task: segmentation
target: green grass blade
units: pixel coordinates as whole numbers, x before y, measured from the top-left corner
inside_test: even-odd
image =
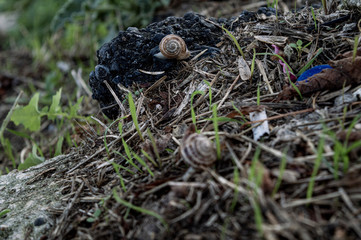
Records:
[[[126,167],[123,166],[118,164],[120,169],[121,167],[122,169],[127,171],[128,172],[133,175],[136,173]],[[117,151],[113,151],[114,153],[122,157],[122,158],[127,159],[124,155]]]
[[[258,162],[261,150],[259,147],[258,147],[255,152],[254,156],[252,160],[251,171],[250,170],[249,180],[255,184],[257,186],[255,187],[260,187],[260,186],[262,182],[263,174],[262,170],[263,169],[257,168],[257,162]]]
[[[0,143],[3,147],[5,151],[6,156],[11,159],[13,167],[14,168],[16,168],[16,163],[12,150],[11,144],[9,140],[7,139],[5,139],[4,135],[3,135],[6,128],[10,121],[14,110],[17,105],[19,100],[23,93],[21,90],[14,102],[13,105],[9,111],[7,115],[3,121],[0,128]]]
[[[305,45],[302,47],[301,46],[301,50],[305,49],[307,47],[311,44],[312,44],[312,41],[311,41]]]
[[[164,227],[168,229],[168,225],[164,219],[164,218],[159,215],[158,213],[136,206],[129,202],[125,200],[120,198],[115,188],[113,188],[113,196],[116,201],[121,204],[125,206],[141,213],[144,214],[154,217],[160,221],[163,225]]]
[[[213,107],[213,119],[212,117],[214,127],[215,135],[216,147],[217,155],[217,159],[220,159],[221,157],[221,151],[219,135],[218,123],[217,110],[217,104],[214,104]]]
[[[13,147],[13,145],[10,141],[9,139],[5,138],[3,144],[2,142],[4,150],[4,151],[7,157],[11,160],[12,164],[12,166],[15,170],[17,163],[16,165],[16,161],[12,151]]]
[[[307,63],[296,75],[298,77],[311,66],[314,61],[318,56],[320,54],[323,52],[323,48],[320,48],[312,59],[308,62]]]
[[[231,205],[230,210],[231,213],[233,213],[236,205],[237,203],[239,192],[238,188],[235,188],[234,190],[234,194]],[[238,186],[240,180],[239,175],[239,173],[237,167],[236,168],[235,166],[234,171],[233,181],[236,186]]]
[[[132,119],[135,127],[138,133],[138,134],[142,141],[144,141],[144,139],[139,127],[139,126],[136,114],[136,109],[133,99],[131,92],[130,94],[129,92],[128,97],[129,106],[131,113]]]
[[[62,154],[62,150],[64,138],[63,136],[60,136],[56,144],[56,148],[55,150],[54,157],[55,157]]]
[[[359,35],[355,36],[353,51],[353,60],[352,60],[354,63],[357,53],[357,49],[359,41]]]
[[[311,12],[314,22],[316,32],[317,30],[317,22],[313,7],[311,7]]]
[[[349,146],[346,151],[347,155],[349,153],[354,149],[361,147],[361,140],[357,140],[359,141],[356,141]]]
[[[138,171],[142,172],[142,170],[135,164],[134,163],[132,159],[132,156],[131,151],[129,147],[123,138],[122,140],[125,152],[127,157],[125,157],[125,158],[129,164],[136,168]]]
[[[222,26],[222,28],[228,35],[232,40],[236,46],[243,58],[245,59],[245,56],[237,40],[232,34],[232,33]]]
[[[352,131],[352,130],[354,127],[358,122],[361,116],[361,115],[357,115],[352,121],[348,128],[346,138],[348,142],[348,140],[350,135]],[[346,110],[347,112],[347,109]]]
[[[303,98],[302,94],[297,86],[290,80],[289,81],[291,85],[300,97],[302,101]]]
[[[261,185],[263,176],[263,171],[261,168],[257,168],[257,162],[259,161],[259,157],[261,152],[261,148],[257,147],[253,158],[249,176],[249,181],[254,183],[258,189]],[[250,201],[254,211],[254,217],[256,225],[257,230],[260,235],[263,236],[263,232],[262,221],[263,223],[262,213],[261,209],[257,201],[254,197],[250,197]],[[257,192],[255,188],[253,193],[257,194]]]
[[[333,174],[335,179],[338,180],[339,176],[338,175],[339,166],[340,158],[342,154],[342,149],[343,147],[341,143],[335,139],[334,142],[334,148],[333,163],[334,167],[332,168],[334,169]]]
[[[321,138],[319,141],[317,153],[317,157],[315,161],[313,170],[309,184],[307,190],[307,199],[311,199],[314,187],[315,179],[322,161],[322,156],[325,140],[324,136],[321,136]]]
[[[280,169],[278,178],[274,188],[272,192],[272,198],[277,193],[282,181],[282,178],[286,167],[287,161],[286,155],[288,148],[287,150],[287,146],[283,152],[283,155],[281,159]]]
[[[262,225],[263,223],[262,212],[260,207],[258,203],[254,200],[252,206],[254,210],[254,214],[256,226],[258,232],[262,237],[263,235],[263,229]]]
[[[133,153],[134,158],[141,164],[141,165],[145,167],[149,174],[153,177],[154,177],[154,174],[146,163],[139,155],[134,152]]]
[[[1,211],[0,214],[0,218],[1,218],[7,214],[8,213],[12,211],[9,209],[5,209]]]
[[[275,8],[276,14],[276,18],[278,22],[278,0],[274,0],[273,4],[273,8]]]
[[[243,113],[235,106],[233,100],[232,102],[232,106],[234,110],[238,113],[244,122],[248,122]]]
[[[196,91],[192,93],[191,98],[191,115],[192,121],[196,129],[196,132],[199,133],[199,131],[197,129],[196,121],[196,117],[193,105],[193,101],[195,96],[198,95],[202,95],[203,97],[204,93],[203,91]]]
[[[326,0],[321,0],[325,15],[328,15],[328,12]]]
[[[254,71],[255,66],[256,52],[255,48],[253,48],[253,52],[254,52],[252,59],[251,68],[251,79],[252,79]]]
[[[155,161],[147,152],[142,149],[141,150],[141,151],[146,158],[155,166],[158,167],[158,165]]]
[[[122,124],[121,120],[125,119],[126,117],[127,116],[120,118],[119,118],[111,123],[106,129],[104,133],[104,137],[103,142],[104,140],[104,146],[107,153],[109,156],[109,151],[107,142],[106,137],[107,134],[109,129],[117,122],[119,122],[118,127],[119,131],[119,135],[123,134],[122,133]]]
[[[114,162],[111,162],[112,165],[116,173],[120,179],[121,186],[124,192],[128,191],[127,190],[122,176],[119,170],[119,169],[124,166],[122,166],[118,164],[113,161]]]
[[[0,129],[0,143],[4,146],[5,141],[4,138],[3,134],[7,126],[11,119],[11,117],[15,108],[16,107],[19,100],[23,93],[22,90],[17,97],[13,105],[5,118],[2,123]]]

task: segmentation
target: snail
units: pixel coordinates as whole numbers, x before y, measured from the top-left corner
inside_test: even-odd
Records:
[[[186,134],[183,140],[181,147],[181,155],[186,163],[192,167],[197,169],[210,166],[216,161],[217,157],[213,142],[209,138],[202,134],[194,133],[188,135]]]
[[[179,36],[174,34],[169,34],[171,35],[164,36],[159,45],[159,48],[160,52],[154,55],[156,57],[162,59],[173,59],[182,60],[187,58],[190,56],[190,52],[187,48],[185,41]]]

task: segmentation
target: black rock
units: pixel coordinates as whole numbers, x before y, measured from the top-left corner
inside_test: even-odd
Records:
[[[46,222],[46,220],[44,218],[40,217],[36,219],[35,218],[34,225],[35,226],[40,226],[45,224]]]
[[[246,10],[245,10],[239,15],[239,19],[246,22],[253,21],[257,19],[256,14],[255,12],[250,12]]]
[[[182,37],[186,43],[188,48],[192,52],[191,57],[194,56],[204,49],[209,49],[204,56],[211,56],[218,53],[216,45],[220,40],[223,35],[221,25],[231,30],[237,27],[239,23],[234,22],[234,18],[230,19],[223,18],[217,19],[211,18],[218,26],[211,23],[203,16],[193,13],[187,13],[182,17],[169,17],[161,22],[153,23],[143,29],[129,28],[125,31],[121,31],[111,42],[105,43],[97,52],[98,64],[90,75],[89,83],[92,89],[94,99],[98,100],[103,111],[108,117],[113,119],[119,116],[119,109],[114,98],[104,83],[106,80],[121,101],[124,97],[117,86],[119,84],[128,87],[135,83],[152,83],[159,79],[162,75],[151,75],[142,73],[139,69],[147,71],[165,71],[165,74],[171,74],[181,66],[178,60],[169,60],[159,59],[153,55],[160,51],[158,46],[162,38],[169,34],[176,34]]]
[[[257,14],[265,14],[267,16],[275,15],[276,13],[276,9],[275,9],[271,7],[260,7],[257,12]]]

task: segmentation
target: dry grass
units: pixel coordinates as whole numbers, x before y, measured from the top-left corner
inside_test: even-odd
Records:
[[[335,96],[328,92],[318,92],[301,100],[275,101],[277,95],[289,82],[280,65],[266,55],[257,55],[255,68],[251,79],[240,79],[239,52],[225,33],[224,39],[218,46],[222,51],[216,58],[204,58],[198,57],[184,63],[178,72],[169,74],[166,81],[162,78],[151,87],[134,97],[139,129],[146,140],[142,142],[130,117],[131,113],[126,105],[121,134],[116,123],[91,140],[83,139],[87,144],[76,150],[79,161],[72,164],[67,172],[57,173],[63,181],[64,207],[52,232],[54,238],[71,239],[290,239],[361,239],[360,210],[360,159],[357,148],[345,155],[349,161],[348,170],[342,171],[346,163],[340,160],[336,171],[334,161],[336,140],[348,147],[350,141],[336,137],[337,132],[348,129],[353,120],[352,131],[359,131],[360,101],[338,105],[333,102]],[[344,52],[352,49],[355,32],[341,32],[345,22],[322,28],[317,32],[306,32],[307,28],[313,25],[310,11],[305,9],[295,14],[266,18],[260,15],[257,21],[242,24],[240,28],[232,33],[238,40],[250,66],[254,48],[257,53],[272,53],[274,41],[281,47],[300,39],[305,43],[312,42],[300,55],[295,51],[287,61],[294,70],[299,70],[314,56],[318,49],[324,49],[313,64],[323,64]],[[188,126],[192,123],[190,99],[193,92],[199,90],[205,93],[194,97],[193,106],[198,130],[213,140],[216,134],[212,119],[212,105],[216,104],[218,117],[228,117],[227,121],[219,121],[218,128],[221,146],[221,157],[213,166],[192,172],[179,155],[183,135]],[[260,107],[266,107],[271,134],[260,141],[253,141],[252,130],[259,122],[250,122],[248,114]],[[153,173],[154,177],[134,159],[139,171],[128,162],[122,139],[127,143],[131,152],[143,158]],[[150,158],[157,159],[157,151],[160,157],[158,167],[141,154],[141,150],[147,152]],[[278,178],[282,180],[277,193],[271,195]],[[307,188],[313,180],[312,197],[307,198]],[[360,88],[354,86],[337,94],[351,93]],[[319,169],[312,175],[316,158],[320,161]],[[260,106],[257,106],[257,86],[260,86]],[[287,159],[285,170],[280,170],[282,158]],[[118,173],[114,170],[113,163],[123,166]],[[323,147],[318,151],[320,137],[325,139]],[[157,214],[162,218],[156,218],[143,209]],[[114,194],[128,203],[116,201]],[[155,138],[152,144],[147,128]],[[327,16],[317,14],[318,18],[326,20]],[[94,216],[96,209],[100,209],[100,216]],[[275,36],[271,38],[261,37],[265,35]],[[211,102],[209,96],[210,90],[212,95]],[[259,149],[259,156],[254,154]],[[136,85],[132,91],[138,90]],[[347,14],[340,12],[340,16]]]

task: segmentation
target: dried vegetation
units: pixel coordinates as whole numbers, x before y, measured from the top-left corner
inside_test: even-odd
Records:
[[[242,77],[244,73],[243,60],[233,41],[225,33],[223,41],[218,44],[221,53],[213,58],[196,57],[182,63],[178,72],[161,79],[135,97],[136,113],[143,142],[134,126],[129,109],[125,106],[124,117],[97,134],[90,127],[84,130],[82,138],[88,143],[76,150],[81,160],[75,163],[65,172],[57,172],[53,175],[63,179],[64,211],[59,215],[59,209],[52,211],[57,217],[57,223],[52,230],[51,236],[55,238],[96,239],[262,239],[361,239],[360,144],[361,135],[360,112],[360,53],[353,59],[344,57],[338,61],[339,55],[352,50],[354,37],[359,31],[357,24],[359,15],[344,11],[325,16],[320,11],[317,16],[321,24],[337,19],[345,19],[330,25],[318,24],[317,31],[308,28],[314,24],[310,10],[305,8],[294,14],[273,16],[258,15],[255,21],[242,23],[240,28],[232,32],[245,53],[246,65],[251,66],[254,52],[273,54],[272,43],[284,50],[284,59],[296,73],[322,48],[313,65],[324,64],[332,60],[333,65],[343,77],[334,78],[334,73],[325,72],[314,76],[317,86],[310,80],[307,92],[299,85],[303,99],[295,92],[277,59],[272,60],[270,55],[256,55],[251,76]],[[197,130],[216,143],[218,133],[221,157],[211,166],[193,170],[183,161],[180,152],[183,136],[195,119]],[[270,134],[257,141],[253,140],[252,130],[263,121],[250,122],[249,113],[266,108]],[[298,40],[311,44],[300,52],[285,46]],[[219,126],[214,126],[214,113],[211,106],[216,106]],[[351,64],[350,69],[344,68],[341,61]],[[147,168],[138,161],[138,156],[145,161]],[[292,92],[285,96],[285,88]],[[192,119],[192,107],[196,115]],[[134,85],[132,91],[139,90]],[[191,95],[196,91],[202,91],[195,95]],[[119,123],[122,129],[119,133]]]

